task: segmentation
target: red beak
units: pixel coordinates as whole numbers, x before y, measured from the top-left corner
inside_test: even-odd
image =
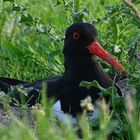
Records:
[[[90,43],[92,44],[87,47],[90,53],[94,55],[96,55],[101,58],[105,61],[117,68],[117,69],[121,71],[125,71],[125,68],[116,60],[106,51],[100,46],[98,42],[94,41],[96,42]]]

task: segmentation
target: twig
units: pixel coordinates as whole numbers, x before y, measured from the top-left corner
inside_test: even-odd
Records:
[[[140,20],[140,13],[136,6],[129,0],[123,0],[124,3],[133,10],[137,18]]]

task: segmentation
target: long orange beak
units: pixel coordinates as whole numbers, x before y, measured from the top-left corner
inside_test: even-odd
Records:
[[[99,43],[95,41],[96,42],[93,42],[87,47],[90,53],[94,55],[96,55],[101,58],[105,61],[112,65],[116,68],[121,71],[125,71],[125,68],[116,60],[106,51],[101,47]]]

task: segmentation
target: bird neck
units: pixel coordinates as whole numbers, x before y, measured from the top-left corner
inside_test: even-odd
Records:
[[[95,80],[99,82],[100,85],[106,88],[107,87],[112,85],[112,83],[111,79],[107,77],[102,68],[100,64],[97,60],[98,59],[94,58],[92,60],[91,56],[87,57],[88,56],[84,57],[74,57],[72,58],[65,56],[65,63],[64,61],[65,71],[64,76],[67,80],[69,82],[73,84],[78,84],[78,86],[81,81],[91,81]]]

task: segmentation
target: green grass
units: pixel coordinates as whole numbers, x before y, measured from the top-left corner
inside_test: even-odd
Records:
[[[132,97],[125,98],[112,95],[113,113],[108,112],[108,106],[103,102],[99,103],[101,114],[98,121],[94,122],[89,122],[85,114],[79,116],[79,125],[73,126],[67,122],[63,123],[58,123],[51,112],[51,103],[48,101],[43,102],[42,107],[33,111],[36,119],[35,125],[36,127],[32,130],[26,123],[13,118],[11,124],[0,128],[0,140],[16,140],[20,139],[27,140],[31,139],[36,140],[57,140],[61,139],[72,140],[78,140],[78,134],[76,133],[80,131],[83,140],[88,140],[92,139],[99,140],[107,139],[108,135],[112,133],[113,139],[121,139],[136,140],[140,140],[140,124],[139,107],[140,95],[139,97],[140,89],[140,71],[138,62],[136,62],[135,57],[136,53],[140,50],[140,22],[136,17],[132,10],[123,4],[121,0],[108,1],[100,0],[45,0],[41,1],[37,0],[6,0],[0,1],[0,72],[0,76],[15,78],[29,81],[33,81],[50,76],[62,74],[64,70],[63,65],[63,55],[61,51],[63,47],[64,31],[65,33],[66,28],[74,22],[83,21],[87,21],[92,23],[97,27],[99,34],[99,41],[103,47],[107,50],[123,64],[128,72],[127,78],[128,77],[130,83],[136,91]],[[113,78],[118,72],[102,61],[101,62],[105,71]],[[132,0],[139,10],[140,1],[139,0]],[[109,89],[103,93],[112,94],[113,89]],[[118,53],[114,48],[119,49]],[[122,73],[119,74],[123,77]]]

